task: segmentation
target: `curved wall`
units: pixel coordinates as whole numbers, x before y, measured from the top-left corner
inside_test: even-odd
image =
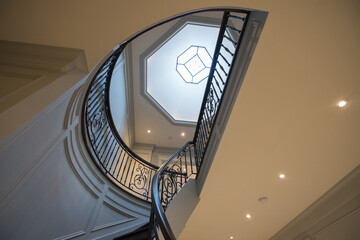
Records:
[[[110,83],[109,93],[109,97],[111,112],[114,122],[116,128],[120,135],[122,139],[126,144],[127,146],[132,147],[129,116],[129,111],[128,106],[129,106],[127,94],[128,94],[127,77],[125,61],[124,53],[119,56],[117,61],[112,75],[112,79]]]

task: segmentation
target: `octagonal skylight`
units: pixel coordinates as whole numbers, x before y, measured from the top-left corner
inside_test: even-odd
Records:
[[[191,46],[182,53],[182,54],[178,56],[177,61],[176,69],[179,74],[184,80],[185,82],[190,83],[196,83],[196,84],[200,82],[208,77],[212,61],[212,59],[209,53],[205,47],[201,46]]]
[[[214,52],[220,26],[213,24],[194,22],[184,22],[180,25],[174,26],[172,32],[168,32],[167,38],[160,42],[154,45],[152,50],[145,58],[145,80],[144,93],[146,98],[166,117],[174,123],[192,124],[196,123],[200,110],[212,60],[212,55]]]

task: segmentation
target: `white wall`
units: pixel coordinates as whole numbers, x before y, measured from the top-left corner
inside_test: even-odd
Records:
[[[131,140],[130,142],[131,135],[129,127],[130,122],[129,121],[129,114],[127,106],[128,106],[127,97],[127,82],[126,77],[127,79],[126,68],[124,58],[124,54],[121,54],[117,62],[113,72],[110,87],[110,103],[111,111],[115,126],[119,133],[121,137],[128,146],[131,147]]]
[[[87,78],[79,78],[78,72],[70,72],[64,75],[76,83],[58,98],[10,136],[0,143],[0,239],[109,239],[131,231],[147,222],[149,213],[149,204],[126,193],[112,183],[99,171],[86,150],[83,141],[80,122],[82,99],[87,83],[82,85]],[[55,82],[64,80],[62,78],[58,78]]]
[[[179,149],[173,148],[167,148],[155,147],[153,151],[151,162],[156,165],[160,166],[170,159]]]

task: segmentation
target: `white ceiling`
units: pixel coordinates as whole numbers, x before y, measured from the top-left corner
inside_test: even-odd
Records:
[[[85,49],[90,69],[114,46],[129,36],[152,23],[187,10],[209,6],[222,5],[244,6],[269,11],[268,19],[238,97],[202,193],[200,203],[187,224],[181,239],[227,239],[231,234],[237,239],[257,240],[268,239],[277,232],[360,163],[360,83],[359,79],[360,39],[360,2],[356,0],[316,0],[293,1],[283,0],[250,0],[178,1],[165,2],[160,0],[144,1],[56,1],[43,2],[39,0],[29,1],[0,1],[0,39]],[[350,99],[345,109],[337,109],[336,102],[344,98]],[[146,130],[149,126],[139,119],[135,123],[138,129]],[[266,196],[270,199],[263,206],[256,201],[260,196]],[[279,172],[285,172],[288,178],[281,182],[277,176]],[[254,217],[248,222],[243,216],[250,211]],[[136,138],[140,141],[151,141],[145,134]],[[154,128],[154,132],[160,133],[163,128]],[[178,136],[176,131],[165,135]],[[145,108],[151,115],[154,109]],[[163,119],[157,119],[162,123],[168,123]],[[169,139],[164,137],[164,145]]]

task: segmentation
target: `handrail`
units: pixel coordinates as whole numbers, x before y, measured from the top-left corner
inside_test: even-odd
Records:
[[[159,224],[162,231],[164,235],[165,239],[176,239],[174,234],[171,229],[170,225],[165,215],[165,213],[162,206],[163,206],[159,196],[159,191],[160,175],[164,174],[165,170],[171,162],[183,152],[189,145],[194,143],[191,141],[189,141],[180,149],[165,163],[158,169],[154,176],[152,183],[152,194],[153,198],[152,204],[153,210],[159,222],[163,224]],[[179,169],[182,170],[182,168]]]

